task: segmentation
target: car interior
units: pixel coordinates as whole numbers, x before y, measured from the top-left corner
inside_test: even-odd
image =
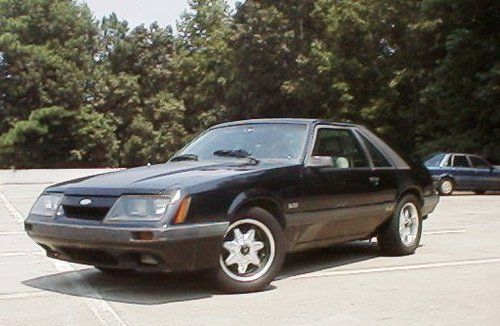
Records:
[[[316,144],[313,152],[313,156],[322,156],[331,157],[335,168],[343,169],[350,168],[367,167],[368,163],[364,154],[357,140],[350,130],[340,129],[325,128],[318,130]]]

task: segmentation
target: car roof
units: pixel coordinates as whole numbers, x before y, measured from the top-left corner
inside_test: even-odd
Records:
[[[478,154],[464,153],[454,152],[450,152],[445,154],[452,155],[460,155],[471,156],[482,157],[482,156]]]
[[[238,125],[257,124],[302,124],[319,125],[317,124],[326,125],[330,125],[352,127],[356,127],[357,125],[349,123],[341,123],[327,120],[323,119],[317,119],[295,118],[266,118],[264,119],[254,119],[242,120],[224,123],[213,126],[211,129],[232,126]]]

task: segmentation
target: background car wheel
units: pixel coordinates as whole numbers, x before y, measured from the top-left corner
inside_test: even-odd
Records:
[[[454,189],[454,182],[452,179],[448,178],[443,178],[440,182],[438,188],[439,193],[444,196],[452,194]]]
[[[487,192],[485,191],[475,191],[475,194],[478,195],[483,195]]]
[[[422,217],[420,211],[420,204],[417,198],[412,195],[407,195],[401,199],[392,218],[389,222],[379,234],[377,238],[379,246],[385,254],[396,256],[413,254],[418,246],[420,241],[422,230]]]
[[[218,266],[215,271],[217,284],[220,290],[225,292],[236,293],[251,292],[265,289],[275,277],[281,268],[286,252],[286,243],[282,227],[271,213],[261,208],[253,207],[241,211],[229,226],[224,238]]]

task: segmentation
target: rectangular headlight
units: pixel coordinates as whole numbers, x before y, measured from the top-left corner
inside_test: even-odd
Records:
[[[30,214],[39,215],[43,216],[54,217],[61,203],[62,199],[64,195],[62,194],[42,194],[37,200],[31,209]]]
[[[172,201],[172,197],[168,195],[144,196],[146,195],[126,195],[119,198],[112,207],[105,218],[106,221],[158,221],[165,217],[168,208]]]

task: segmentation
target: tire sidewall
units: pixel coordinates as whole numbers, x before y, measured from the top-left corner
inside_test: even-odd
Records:
[[[420,202],[415,195],[406,195],[400,199],[392,216],[386,225],[381,230],[377,237],[379,246],[383,253],[390,256],[400,256],[413,254],[419,245],[421,237],[423,225],[423,218],[421,212],[421,207]],[[413,203],[417,209],[419,225],[414,243],[410,246],[406,246],[401,240],[400,227],[401,209],[408,203]]]
[[[398,204],[397,209],[393,218],[396,227],[398,236],[397,237],[398,243],[402,250],[406,254],[412,254],[416,249],[419,245],[421,238],[423,226],[423,218],[421,212],[421,207],[419,200],[415,196],[411,195],[406,195],[408,196],[403,197]],[[418,213],[418,220],[419,224],[415,241],[411,246],[407,246],[402,242],[401,235],[399,229],[400,222],[401,216],[401,212],[403,208],[407,203],[411,203],[415,205]]]
[[[230,222],[230,225],[239,220],[246,219],[252,219],[263,223],[271,232],[274,238],[275,244],[275,255],[274,260],[268,271],[258,279],[250,281],[239,281],[232,278],[226,274],[218,263],[214,271],[217,285],[221,291],[231,293],[239,293],[259,291],[265,289],[273,280],[279,272],[283,263],[286,251],[286,243],[283,228],[272,214],[262,208],[256,207],[241,209]]]
[[[438,190],[440,194],[440,195],[444,196],[448,196],[452,194],[454,190],[454,185],[455,187],[454,181],[450,178],[446,177],[442,179],[441,180],[439,184]],[[447,181],[451,183],[451,190],[448,192],[443,192],[442,190],[442,186],[445,181]]]

